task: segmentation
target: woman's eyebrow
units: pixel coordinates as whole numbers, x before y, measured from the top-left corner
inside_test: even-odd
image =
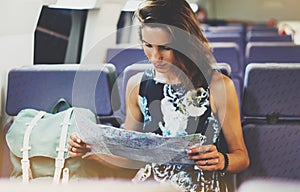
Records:
[[[157,45],[155,44],[157,46],[163,46],[168,47],[172,44],[170,43],[166,43],[164,44]],[[142,40],[142,42],[147,44],[151,45],[153,44],[146,42],[148,41]]]
[[[148,41],[142,40],[143,43],[149,44],[151,43],[146,42]]]

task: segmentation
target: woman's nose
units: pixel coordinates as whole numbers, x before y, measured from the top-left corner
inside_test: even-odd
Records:
[[[151,59],[155,61],[161,61],[163,58],[161,53],[159,49],[160,48],[154,48],[153,47],[151,56],[152,58]]]

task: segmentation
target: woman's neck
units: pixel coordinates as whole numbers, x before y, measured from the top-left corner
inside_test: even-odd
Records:
[[[178,75],[171,73],[160,73],[156,71],[155,72],[154,76],[155,80],[156,80],[163,83],[170,84],[178,84],[182,82],[179,79]]]

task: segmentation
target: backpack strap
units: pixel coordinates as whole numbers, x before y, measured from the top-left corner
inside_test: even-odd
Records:
[[[60,176],[62,172],[62,170],[64,166],[65,161],[64,154],[67,150],[65,147],[67,141],[67,137],[68,129],[70,125],[70,121],[73,110],[73,108],[69,108],[66,112],[65,116],[64,117],[62,125],[61,123],[62,128],[61,130],[59,147],[57,148],[58,154],[56,159],[55,160],[55,169],[53,181],[54,184],[58,184],[59,182]],[[64,174],[62,174],[66,177],[69,177]],[[66,182],[65,180],[64,182]]]
[[[39,111],[37,115],[34,117],[30,123],[26,124],[27,128],[24,135],[23,142],[23,148],[21,149],[22,153],[22,158],[21,162],[22,168],[22,179],[24,183],[28,183],[29,182],[29,178],[32,178],[32,176],[30,168],[29,151],[31,148],[29,145],[29,141],[31,132],[32,130],[36,125],[38,121],[39,120],[44,116],[46,112],[42,111]]]

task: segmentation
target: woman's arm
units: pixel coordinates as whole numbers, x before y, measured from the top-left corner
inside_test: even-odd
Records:
[[[126,90],[126,118],[124,126],[124,129],[138,130],[141,125],[142,115],[139,108],[138,103],[139,84],[141,80],[142,73],[136,75],[129,79]],[[135,161],[116,156],[112,155],[94,154],[87,157],[89,159],[93,159],[101,163],[111,167],[115,166],[129,168],[138,168],[144,166],[144,162]],[[72,157],[81,157],[90,151],[90,146],[85,143],[82,139],[78,137],[76,133],[70,136],[69,145],[69,155]]]
[[[219,118],[223,133],[229,150],[228,157],[229,162],[227,170],[229,172],[239,172],[245,169],[249,166],[249,159],[247,150],[244,142],[241,125],[240,116],[240,111],[238,102],[238,98],[236,93],[234,85],[231,79],[223,75],[216,73],[213,77],[210,89],[210,100],[212,109]],[[194,159],[200,168],[204,170],[220,170],[224,169],[225,161],[223,154],[218,151],[215,145],[208,145],[195,148],[189,150],[188,154],[190,154],[190,159]],[[196,155],[192,155],[197,152],[202,152],[202,154]]]
[[[223,133],[225,137],[226,142],[228,146],[229,153],[228,154],[229,163],[227,171],[232,172],[238,172],[242,171],[248,167],[250,162],[249,161],[248,153],[245,145],[242,130],[240,118],[240,110],[237,93],[236,92],[235,87],[232,80],[226,76],[222,75],[221,78],[217,78],[215,87],[213,89],[213,100],[215,104],[217,113],[220,120],[221,125]],[[224,92],[226,94],[220,94]]]
[[[124,125],[124,129],[137,131],[141,130],[142,126],[143,126],[142,119],[143,119],[141,111],[139,107],[138,100],[139,91],[140,87],[140,84],[143,73],[139,73],[130,78],[127,84],[126,93],[126,117]]]

